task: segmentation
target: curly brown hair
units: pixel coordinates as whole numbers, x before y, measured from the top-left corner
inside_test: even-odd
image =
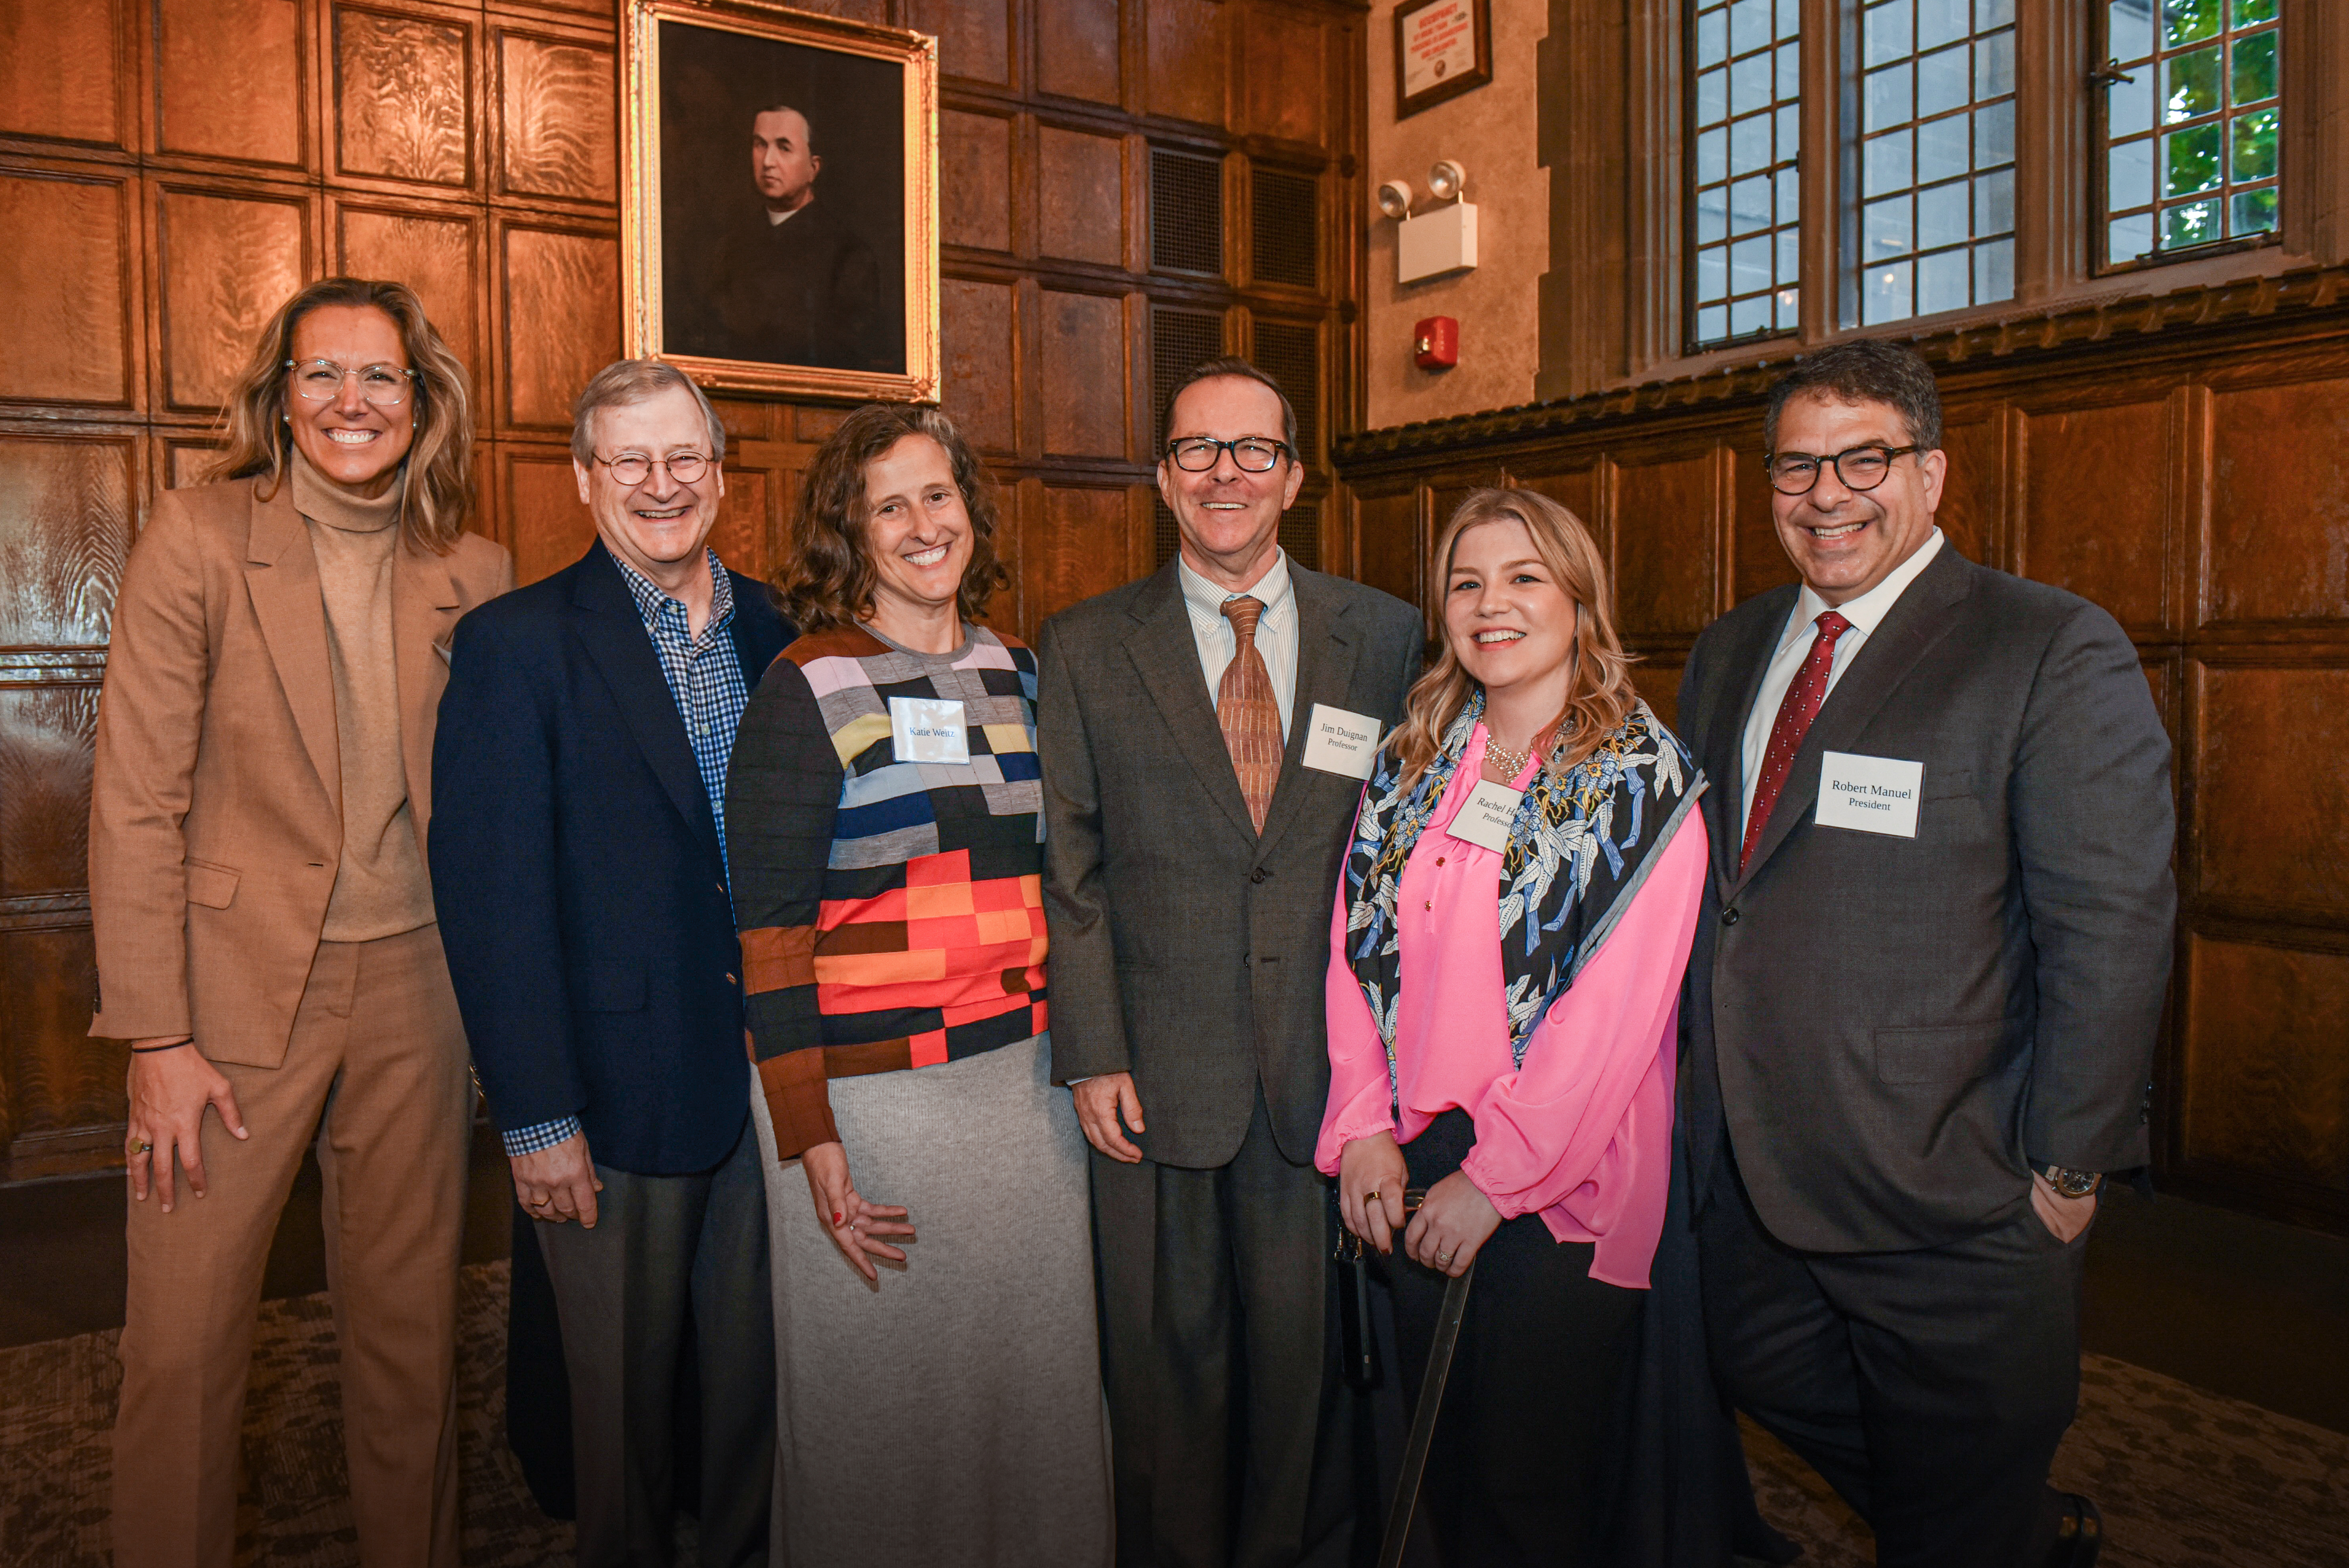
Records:
[[[972,527],[972,552],[957,593],[957,613],[966,623],[981,621],[990,597],[1010,581],[993,546],[999,515],[991,484],[976,453],[948,417],[936,407],[871,403],[852,412],[825,441],[805,476],[793,521],[791,552],[771,578],[786,614],[804,634],[833,629],[869,620],[874,613],[876,573],[867,551],[866,467],[907,437],[920,435],[936,441],[946,453]]]
[[[475,429],[469,372],[434,329],[414,291],[398,282],[330,276],[306,285],[283,303],[264,329],[222,413],[223,449],[203,475],[208,481],[263,475],[263,497],[274,496],[290,469],[293,435],[285,423],[286,372],[296,326],[308,313],[324,306],[373,307],[384,313],[396,325],[410,366],[418,373],[413,443],[402,463],[402,528],[412,545],[443,555],[454,548],[475,501],[471,460]]]

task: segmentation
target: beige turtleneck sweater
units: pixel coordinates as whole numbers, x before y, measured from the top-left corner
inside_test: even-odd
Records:
[[[415,930],[435,920],[429,876],[414,827],[404,766],[392,625],[394,561],[400,543],[398,484],[375,501],[356,499],[320,474],[296,449],[292,469],[293,502],[307,526],[321,583],[336,714],[344,845],[321,935],[340,943],[372,940]]]

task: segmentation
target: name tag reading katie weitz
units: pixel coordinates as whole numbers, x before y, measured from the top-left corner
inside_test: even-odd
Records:
[[[1371,776],[1381,729],[1375,719],[1318,702],[1311,710],[1302,760],[1306,767],[1365,781]]]
[[[1447,830],[1453,837],[1497,852],[1506,851],[1511,827],[1525,792],[1480,779]]]
[[[960,701],[894,697],[889,699],[893,748],[899,762],[967,764],[970,761],[963,705]]]
[[[1815,820],[1820,825],[1912,839],[1916,836],[1923,765],[1919,762],[1827,751],[1823,756],[1822,775]]]

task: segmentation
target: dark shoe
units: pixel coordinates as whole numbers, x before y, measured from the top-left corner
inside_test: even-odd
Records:
[[[2062,1494],[2064,1508],[2054,1540],[2042,1560],[2042,1568],[2093,1568],[2100,1554],[2103,1539],[2102,1516],[2094,1501],[2080,1494]]]

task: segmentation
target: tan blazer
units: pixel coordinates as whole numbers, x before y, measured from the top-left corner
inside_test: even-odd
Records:
[[[310,536],[284,483],[264,501],[251,479],[164,493],[131,553],[118,598],[97,727],[89,840],[91,899],[98,977],[92,1036],[130,1039],[188,1033],[210,1059],[278,1068],[317,946],[342,846],[338,739],[324,605]],[[467,610],[513,587],[512,558],[502,546],[468,533],[447,557],[419,552],[403,541],[395,559],[392,620],[403,757],[419,849],[428,825],[434,726],[454,624]]]

